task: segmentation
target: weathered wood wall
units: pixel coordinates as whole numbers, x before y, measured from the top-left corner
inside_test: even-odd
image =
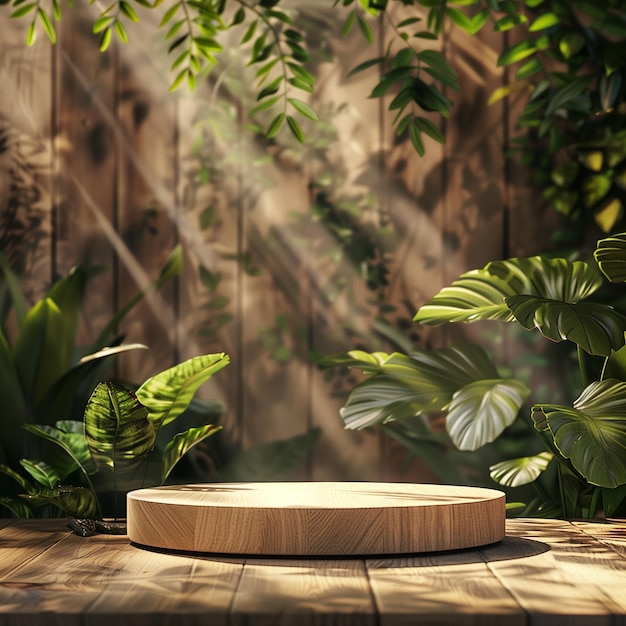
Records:
[[[8,141],[0,156],[0,203],[3,213],[2,247],[35,300],[55,278],[79,263],[108,268],[90,282],[81,330],[83,341],[94,337],[118,308],[155,276],[177,242],[184,247],[186,267],[183,275],[135,310],[123,325],[128,341],[148,344],[150,353],[128,353],[119,360],[119,376],[137,382],[179,360],[201,353],[226,351],[233,363],[206,385],[202,395],[226,402],[225,432],[232,441],[245,447],[297,435],[319,425],[323,434],[299,479],[392,479],[428,478],[418,463],[401,473],[402,452],[389,441],[372,434],[345,432],[338,411],[341,402],[308,357],[312,351],[326,354],[352,348],[356,337],[372,349],[381,343],[373,328],[375,294],[363,287],[358,268],[332,260],[330,236],[321,220],[308,220],[315,181],[335,176],[334,197],[360,201],[372,225],[391,225],[400,235],[386,255],[391,269],[384,299],[398,308],[389,320],[409,319],[418,306],[461,272],[493,259],[538,252],[544,244],[541,210],[522,171],[504,159],[515,118],[502,103],[489,107],[486,99],[506,78],[495,62],[503,45],[502,34],[487,33],[472,39],[462,32],[449,32],[442,45],[459,74],[461,94],[450,94],[456,105],[445,126],[446,146],[427,141],[427,156],[419,158],[408,143],[395,140],[385,102],[366,98],[375,82],[364,73],[347,80],[350,68],[376,54],[355,31],[347,40],[338,37],[336,12],[302,0],[309,19],[317,22],[319,45],[312,68],[319,78],[313,105],[334,128],[338,137],[324,149],[321,134],[315,147],[300,149],[284,134],[275,142],[256,142],[242,129],[244,89],[234,81],[243,63],[236,44],[223,55],[230,74],[217,72],[195,95],[168,92],[167,62],[150,29],[131,31],[131,42],[100,55],[90,27],[91,17],[80,10],[65,10],[58,44],[52,48],[42,35],[32,49],[24,47],[25,24],[9,21],[6,6],[2,10],[0,122]],[[441,336],[409,327],[402,332],[419,343]],[[350,288],[331,298],[327,292],[338,273]],[[17,180],[36,195],[16,200],[10,186]],[[323,60],[325,44],[336,52],[333,63]],[[388,36],[381,21],[377,26],[382,50]],[[269,340],[287,351],[268,351]],[[307,223],[299,234],[296,219]]]

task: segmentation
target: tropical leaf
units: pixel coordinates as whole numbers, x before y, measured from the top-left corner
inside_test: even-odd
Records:
[[[53,489],[61,483],[62,479],[62,473],[55,467],[43,461],[34,461],[27,459],[21,459],[20,464],[35,480],[46,488]]]
[[[571,262],[564,258],[550,258],[539,256],[534,257],[510,259],[506,261],[495,261],[488,264],[485,269],[512,284],[517,295],[531,295],[569,302],[575,302],[587,298],[602,285],[602,277],[596,269],[581,261]]]
[[[487,379],[473,382],[456,391],[449,405],[446,420],[446,427],[452,441],[458,449],[473,451],[494,440],[509,426],[514,422],[524,401],[531,391],[521,382],[516,380],[498,379],[491,380]]]
[[[63,314],[52,298],[47,297],[41,300],[33,306],[27,314],[13,349],[13,359],[21,384],[24,395],[36,407],[67,364],[63,353],[58,348],[58,339],[64,335],[64,325]]]
[[[569,303],[530,296],[514,296],[506,299],[507,304],[520,324],[527,329],[537,328],[545,338],[557,342],[568,340],[576,344],[591,355],[609,356],[614,351],[618,350],[625,344],[624,333],[626,326],[626,317],[616,311],[612,307],[600,303],[586,302]]]
[[[148,348],[142,344],[124,344],[122,345],[113,345],[82,357],[78,363],[74,364],[55,381],[34,413],[34,419],[37,423],[51,425],[62,419],[82,419],[86,402],[96,386],[103,378],[104,371],[109,366],[109,360],[127,351]]]
[[[610,282],[621,283],[626,282],[626,233],[621,233],[601,240],[597,242],[597,246],[594,252],[594,257],[600,269]]]
[[[84,268],[78,267],[73,269],[63,278],[55,282],[48,292],[48,297],[52,299],[57,305],[62,314],[62,334],[57,337],[57,349],[60,353],[59,357],[64,364],[63,370],[69,367],[74,355],[74,349],[76,342],[76,338],[86,285],[89,277],[87,272]]]
[[[82,518],[91,518],[95,517],[98,510],[98,503],[95,494],[90,490],[83,487],[64,487],[51,490],[45,490],[36,494],[25,494],[21,496],[35,506],[40,506],[44,504],[51,504],[58,507],[68,515],[73,517]]]
[[[353,388],[346,405],[339,411],[347,429],[361,429],[377,424],[412,416],[445,410],[457,391],[472,382],[485,379],[496,379],[498,374],[486,351],[480,346],[469,345],[465,346],[453,346],[431,351],[414,351],[408,355],[393,353],[381,364],[378,372]]]
[[[178,434],[166,445],[163,456],[163,466],[161,478],[162,482],[166,480],[174,467],[183,456],[193,447],[208,437],[219,431],[223,427],[210,424],[202,426],[190,428],[183,432]]]
[[[603,379],[614,378],[621,381],[626,381],[626,345],[617,351],[611,353],[606,362],[602,377]]]
[[[505,281],[483,269],[468,272],[462,275],[449,286],[444,288],[433,298],[419,309],[414,317],[414,321],[424,324],[439,325],[448,322],[471,322],[479,320],[495,320],[510,321],[514,318],[505,303],[505,297],[515,294],[513,287]]]
[[[107,467],[111,469],[116,480],[133,472],[153,448],[156,436],[154,425],[148,418],[148,410],[142,405],[133,392],[120,385],[112,383],[99,383],[88,402],[84,416],[86,441],[90,452],[98,468]]]
[[[94,471],[91,455],[87,446],[84,433],[84,423],[76,421],[65,420],[56,422],[56,426],[24,424],[25,430],[50,442],[61,448],[66,454],[62,457],[57,457],[53,471],[58,474],[57,480],[48,486],[54,487],[58,481],[63,480],[71,473],[77,469],[81,470],[87,479],[89,474]]]
[[[148,419],[157,431],[163,426],[174,420],[187,408],[198,388],[212,376],[230,362],[229,357],[223,353],[217,353],[194,357],[162,372],[145,381],[136,392],[138,400],[148,411]]]
[[[481,270],[474,270],[464,274],[418,310],[414,318],[417,322],[436,325],[448,322],[487,320],[513,321],[515,317],[506,304],[512,296],[527,295],[573,303],[586,298],[600,287],[602,279],[598,272],[583,262],[570,262],[563,258],[551,259],[537,256],[528,258],[514,258],[502,261],[492,261]]]
[[[37,517],[35,508],[27,502],[4,496],[0,496],[0,507],[4,507],[12,513],[15,517],[24,519]]]
[[[553,457],[551,452],[546,451],[535,455],[506,460],[490,466],[490,477],[497,483],[506,487],[516,487],[532,483],[544,472]]]
[[[603,487],[613,488],[626,483],[626,383],[611,378],[600,382],[595,382],[588,386],[574,403],[572,408],[564,406],[538,404],[533,407],[533,418],[538,429],[547,424],[558,449],[564,457],[569,458],[574,468],[592,484]]]

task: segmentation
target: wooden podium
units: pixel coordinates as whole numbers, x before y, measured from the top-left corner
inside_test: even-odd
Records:
[[[136,544],[168,550],[242,555],[293,556],[386,555],[463,549],[498,542],[505,536],[505,495],[499,491],[481,488],[423,484],[358,482],[285,482],[279,483],[225,483],[180,485],[137,490],[127,495],[128,538]]]

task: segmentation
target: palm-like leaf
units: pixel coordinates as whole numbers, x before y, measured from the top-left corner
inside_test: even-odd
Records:
[[[88,447],[95,462],[98,467],[107,467],[113,470],[116,479],[124,477],[133,472],[153,448],[156,436],[154,426],[147,418],[148,411],[138,400],[134,393],[120,385],[112,383],[100,383],[93,392],[85,410],[85,436]]]
[[[626,383],[610,379],[599,382],[595,382],[588,386],[574,403],[573,408],[563,406],[537,405],[533,406],[533,418],[538,429],[549,427],[557,447],[563,456],[570,459],[573,467],[585,477],[589,483],[603,487],[613,488],[626,483]]]
[[[507,460],[497,463],[490,467],[490,477],[499,484],[506,487],[516,487],[528,484],[534,482],[546,469],[553,457],[551,452],[545,451],[536,455]]]
[[[519,295],[507,298],[506,301],[518,322],[526,329],[537,328],[546,338],[556,342],[568,340],[576,344],[588,353],[594,355],[609,356],[612,350],[619,350],[624,344],[624,331],[626,327],[626,317],[607,305],[590,302],[570,302],[550,300],[532,296]]]
[[[158,433],[160,427],[173,421],[187,408],[198,388],[214,374],[229,363],[229,357],[223,353],[218,353],[194,357],[162,372],[154,376],[143,383],[136,393],[139,400],[148,410],[148,418]]]
[[[377,424],[425,413],[437,412],[445,409],[456,391],[476,380],[497,378],[498,374],[486,351],[478,346],[469,345],[465,346],[453,346],[431,351],[415,351],[408,355],[393,353],[380,364],[378,372],[354,388],[341,412],[346,428],[360,429]]]
[[[444,288],[435,296],[418,310],[414,317],[414,321],[425,324],[438,325],[448,322],[471,322],[479,320],[493,320],[512,321],[512,316],[503,299],[516,293],[512,285],[483,269],[468,272],[462,275],[449,286]]]
[[[494,440],[509,426],[514,422],[523,403],[529,394],[528,388],[520,381],[509,379],[497,379],[493,380],[480,380],[471,383],[456,391],[450,403],[446,420],[447,430],[452,441],[458,449],[473,451]]]
[[[171,441],[169,441],[165,448],[163,458],[163,464],[161,480],[164,482],[180,459],[193,447],[208,437],[221,430],[221,426],[209,425],[190,428],[183,432],[175,435]]]
[[[467,272],[418,310],[414,318],[417,322],[435,325],[449,322],[487,320],[511,321],[515,319],[507,305],[507,300],[514,296],[528,295],[571,303],[585,298],[598,289],[602,282],[600,274],[583,262],[570,262],[564,259],[550,259],[538,256],[529,258],[517,258],[491,262],[482,269]]]
[[[621,283],[626,282],[626,233],[621,233],[598,241],[596,249],[594,253],[594,257],[601,271],[607,278],[610,282]]]

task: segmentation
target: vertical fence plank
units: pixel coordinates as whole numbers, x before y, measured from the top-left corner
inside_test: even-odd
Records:
[[[170,96],[166,61],[148,34],[154,30],[154,24],[150,30],[139,28],[134,33],[120,60],[117,82],[119,153],[118,193],[119,213],[117,228],[125,255],[120,257],[117,301],[123,305],[155,280],[177,242],[176,224],[177,220],[174,196],[176,185],[176,134],[175,101]],[[173,365],[176,354],[176,334],[177,282],[171,279],[157,292],[149,291],[144,299],[127,317],[122,326],[127,342],[138,342],[148,346],[149,353],[138,351],[125,355],[120,364],[120,374],[123,379],[138,383],[160,370]]]
[[[56,185],[58,196],[56,228],[56,266],[61,276],[74,266],[81,265],[104,270],[89,281],[81,323],[79,341],[84,344],[94,340],[112,316],[118,304],[114,297],[115,265],[112,241],[115,237],[116,212],[117,156],[114,122],[115,113],[115,62],[113,53],[100,54],[91,30],[91,14],[81,6],[67,11],[61,24],[57,51],[58,59],[56,94],[57,132],[57,156]]]
[[[23,279],[22,286],[30,302],[40,298],[49,286],[52,278],[53,222],[52,200],[53,196],[52,172],[53,164],[53,128],[51,124],[53,65],[53,56],[49,41],[41,36],[31,48],[26,46],[27,18],[9,20],[6,7],[2,7],[4,21],[0,43],[0,83],[3,87],[0,91],[0,250],[13,270]]]
[[[334,58],[331,64],[320,64],[315,106],[327,116],[324,121],[333,126],[336,137],[318,166],[317,179],[313,173],[311,207],[314,226],[311,231],[308,279],[311,291],[310,322],[310,349],[317,354],[326,355],[352,349],[357,345],[374,348],[378,340],[372,327],[376,306],[372,304],[376,294],[365,285],[365,260],[359,261],[359,240],[365,248],[368,235],[377,249],[383,244],[378,238],[383,178],[379,169],[378,156],[382,148],[380,138],[380,103],[368,97],[376,83],[374,75],[357,74],[349,76],[350,71],[364,61],[378,55],[378,45],[368,45],[356,24],[347,38],[339,35],[350,9],[342,11],[329,9],[325,16]],[[321,429],[321,437],[315,449],[311,464],[311,479],[316,480],[379,480],[380,441],[377,433],[345,430],[339,412],[346,388],[337,372],[329,380],[326,373],[312,366],[310,370],[310,406],[311,424]],[[348,225],[354,232],[349,238],[341,239],[341,222],[352,212],[361,216],[363,231]],[[372,29],[377,30],[376,20],[371,20]],[[333,182],[327,188],[323,183],[324,179]]]

